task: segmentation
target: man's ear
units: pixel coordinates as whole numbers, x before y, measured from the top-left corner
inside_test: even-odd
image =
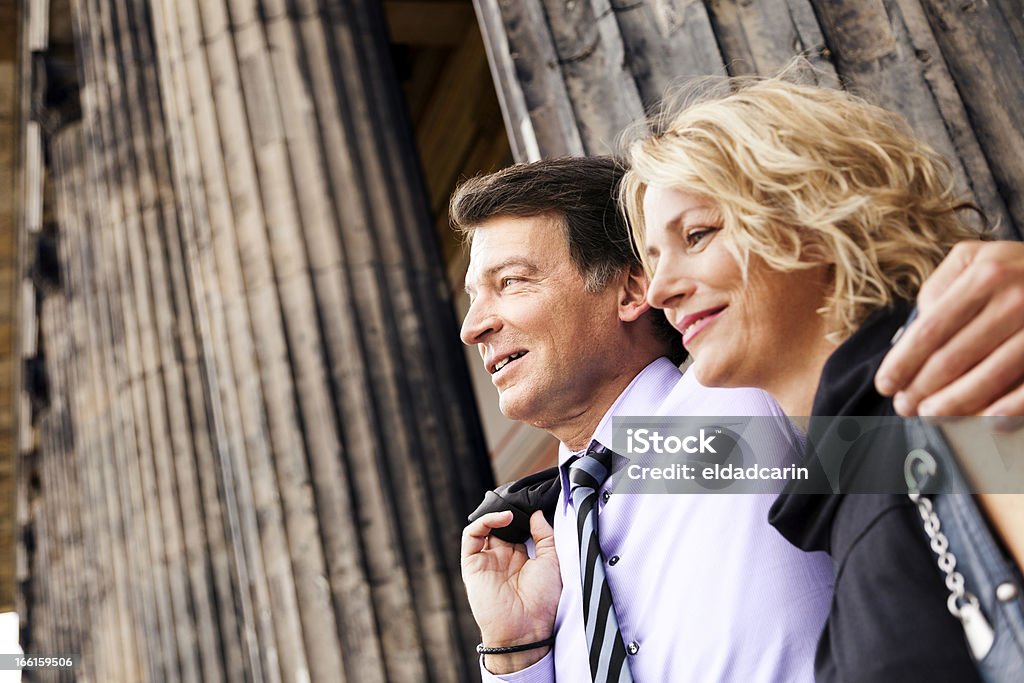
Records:
[[[647,292],[649,284],[649,279],[641,266],[637,265],[628,269],[620,276],[619,287],[618,310],[620,320],[624,322],[635,322],[651,308],[647,300]]]

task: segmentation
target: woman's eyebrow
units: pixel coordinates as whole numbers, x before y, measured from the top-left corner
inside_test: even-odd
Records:
[[[679,215],[677,220],[681,225],[683,222],[685,217],[692,216],[696,216],[698,220],[708,220],[709,217],[716,219],[721,216],[720,210],[715,207],[709,206],[703,206],[699,207],[695,207],[683,212]]]

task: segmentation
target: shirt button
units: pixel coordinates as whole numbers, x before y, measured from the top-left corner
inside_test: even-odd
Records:
[[[1005,582],[996,587],[996,598],[1002,602],[1009,602],[1015,599],[1019,593],[1017,586],[1013,583],[1009,582]]]
[[[616,556],[612,556],[608,561],[609,566],[613,566],[617,564],[620,558],[619,556],[615,555]]]
[[[606,503],[610,500],[611,496],[612,495],[610,491],[604,491],[602,495],[602,499],[604,503]]]
[[[638,642],[632,640],[627,647],[627,651],[629,655],[636,655],[638,652],[640,647]]]

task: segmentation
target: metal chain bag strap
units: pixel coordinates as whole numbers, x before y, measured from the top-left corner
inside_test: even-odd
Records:
[[[916,419],[907,419],[905,430],[909,451],[903,463],[909,498],[919,510],[924,530],[948,590],[947,609],[961,623],[968,646],[983,679],[988,683],[1019,682],[1024,674],[1024,604],[1020,597],[1020,573],[1006,557],[972,496],[966,493],[938,493],[931,497],[923,491],[968,491],[955,453],[938,426]]]

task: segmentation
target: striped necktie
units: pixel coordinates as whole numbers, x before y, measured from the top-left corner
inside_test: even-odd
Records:
[[[571,464],[569,473],[571,498],[575,509],[580,553],[580,565],[583,588],[583,612],[589,655],[590,670],[595,683],[632,683],[632,678],[626,659],[626,651],[613,606],[610,590],[606,580],[603,556],[598,541],[598,510],[596,506],[600,489],[611,473],[614,454],[595,441],[586,454]]]

